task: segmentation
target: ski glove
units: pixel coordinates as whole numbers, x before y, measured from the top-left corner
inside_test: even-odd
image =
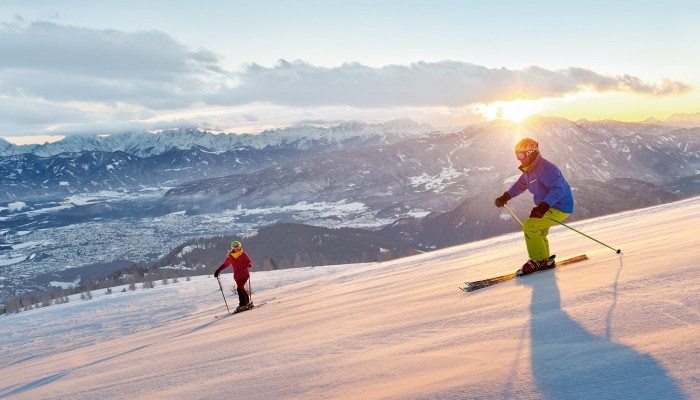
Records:
[[[219,272],[217,271],[214,273],[214,277],[217,278],[218,278]]]
[[[538,204],[535,208],[533,208],[530,214],[530,218],[542,218],[547,212],[550,208],[550,207],[547,203],[543,201]]]
[[[496,199],[495,201],[495,205],[499,208],[503,207],[507,202],[507,201],[511,199],[510,195],[506,192],[504,192],[504,194]]]

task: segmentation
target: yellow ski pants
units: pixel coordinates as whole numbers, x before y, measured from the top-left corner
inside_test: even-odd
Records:
[[[536,261],[541,261],[550,257],[549,243],[547,237],[550,227],[566,219],[570,214],[562,212],[551,207],[542,218],[529,218],[523,222],[523,227],[524,235],[529,258]]]

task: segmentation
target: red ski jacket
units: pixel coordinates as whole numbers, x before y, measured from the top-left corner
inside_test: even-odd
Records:
[[[224,269],[231,266],[233,267],[234,275],[234,280],[244,280],[248,279],[250,275],[249,268],[252,267],[252,263],[248,256],[245,252],[242,252],[237,258],[233,257],[233,253],[230,253],[225,261],[216,271],[217,274],[221,272]]]

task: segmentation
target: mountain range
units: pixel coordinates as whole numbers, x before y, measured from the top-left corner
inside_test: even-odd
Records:
[[[315,127],[309,126],[268,131],[256,135],[217,134],[191,129],[170,130],[157,133],[126,133],[107,136],[93,135],[81,135],[69,136],[58,142],[35,145],[15,146],[0,138],[0,201],[29,198],[44,198],[103,190],[131,189],[147,186],[173,186],[197,179],[252,172],[272,166],[283,165],[290,161],[357,147],[392,143],[413,135],[421,135],[433,130],[430,126],[407,120],[396,120],[381,124],[369,124],[362,122],[347,122],[329,127]]]
[[[43,157],[49,157],[64,153],[75,153],[87,151],[122,152],[141,157],[155,156],[173,150],[187,150],[198,147],[218,152],[234,151],[243,148],[248,148],[260,150],[266,148],[293,148],[300,150],[331,147],[338,150],[366,140],[374,140],[381,141],[382,137],[390,141],[394,135],[402,136],[420,134],[430,131],[432,127],[426,124],[422,124],[406,119],[400,119],[382,123],[370,124],[359,121],[348,121],[326,127],[314,126],[302,126],[264,131],[258,134],[243,134],[225,133],[217,134],[192,128],[186,128],[167,130],[152,133],[146,132],[131,132],[109,135],[72,135],[51,143],[16,146],[0,138],[0,156],[6,156],[30,153]]]
[[[163,203],[170,208],[193,209],[189,197],[197,199],[198,209],[217,210],[233,202],[256,206],[314,200],[335,201],[344,198],[362,198],[374,206],[394,207],[398,203],[412,203],[427,209],[438,207],[442,212],[456,206],[465,195],[475,194],[474,188],[515,174],[511,153],[512,142],[520,127],[503,121],[474,125],[457,132],[441,132],[427,125],[404,119],[380,124],[348,122],[328,127],[309,126],[262,132],[258,135],[215,134],[192,129],[171,130],[158,133],[129,133],[106,136],[69,136],[60,141],[43,145],[15,146],[0,140],[0,201],[55,196],[101,190],[133,189],[148,186],[174,187]],[[574,179],[608,180],[619,177],[630,177],[672,188],[675,181],[695,175],[698,156],[698,128],[679,128],[666,124],[582,120],[574,122],[559,118],[536,117],[527,122],[520,133],[542,141],[542,153],[556,163],[565,163]],[[218,195],[201,204],[197,191]],[[695,114],[670,117],[669,121],[690,121]]]
[[[494,194],[501,194],[519,174],[512,148],[518,126],[501,121],[468,127],[460,132],[430,134],[377,146],[366,146],[290,162],[283,166],[271,167],[247,174],[235,174],[219,178],[190,182],[168,191],[162,200],[163,207],[171,211],[216,212],[238,205],[251,208],[309,202],[358,201],[378,211],[413,209],[446,212],[458,206],[465,198],[486,192]],[[606,124],[599,124],[595,132],[576,123],[560,118],[537,118],[529,122],[519,134],[539,141],[541,154],[560,167],[571,183],[586,180],[607,181],[618,178],[629,178],[647,182],[684,194],[696,194],[698,187],[685,184],[687,180],[697,180],[700,169],[700,128],[667,130],[660,129],[651,134],[632,133],[622,137],[611,132],[620,130],[618,122],[602,134]]]
[[[69,282],[79,278],[81,268],[97,278],[131,263],[164,265],[169,256],[177,266],[183,262],[175,256],[190,240],[217,235],[242,235],[265,229],[266,245],[255,252],[260,264],[288,253],[277,250],[286,237],[322,236],[321,229],[361,227],[371,231],[360,235],[366,246],[379,235],[405,243],[393,255],[439,248],[517,230],[519,226],[493,206],[493,199],[505,191],[520,174],[512,148],[517,139],[528,136],[539,141],[542,155],[559,166],[571,184],[577,204],[570,221],[667,202],[700,193],[700,127],[677,127],[660,120],[634,123],[535,117],[519,125],[500,120],[472,125],[460,130],[441,130],[405,119],[379,124],[349,122],[327,127],[298,127],[252,135],[215,134],[189,129],[152,133],[67,138],[62,141],[29,148],[0,143],[0,218],[3,224],[0,252],[0,295],[5,296],[20,288],[38,288],[53,280]],[[294,267],[297,251],[307,266],[322,255],[311,240],[300,243],[287,258]],[[534,205],[526,194],[510,202],[518,215],[524,217]],[[204,260],[189,255],[187,269]],[[693,115],[677,119],[691,121]]]

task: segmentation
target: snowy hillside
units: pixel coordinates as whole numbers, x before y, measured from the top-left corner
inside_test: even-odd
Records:
[[[563,227],[552,228],[549,242],[560,258],[586,253],[591,260],[507,282],[468,294],[456,289],[463,282],[513,271],[524,261],[525,249],[519,233],[388,262],[253,273],[254,300],[261,308],[217,321],[212,317],[226,313],[216,280],[206,277],[124,293],[94,293],[94,300],[72,299],[69,303],[0,317],[0,399],[118,399],[125,398],[200,399],[242,398],[271,399],[700,399],[700,307],[698,263],[700,196],[685,201],[574,223],[575,227],[624,251],[623,257]],[[226,275],[228,303],[234,305],[231,275]],[[494,223],[515,223],[501,219],[494,208]]]

